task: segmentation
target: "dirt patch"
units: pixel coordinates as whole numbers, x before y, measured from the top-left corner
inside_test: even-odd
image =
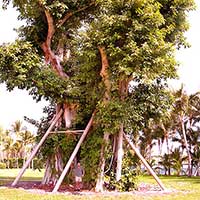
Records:
[[[142,196],[149,195],[160,195],[169,194],[177,191],[172,191],[166,190],[168,191],[162,191],[159,186],[149,184],[141,183],[139,186],[137,191],[126,192],[110,191],[105,191],[101,193],[98,193],[93,190],[90,190],[84,189],[80,191],[75,191],[74,186],[72,185],[62,184],[59,189],[57,193],[61,193],[71,195],[102,195],[106,196],[115,195],[117,195],[115,196],[124,194],[133,195],[144,195]],[[21,181],[14,187],[12,187],[10,182],[2,187],[13,188],[17,188],[22,189],[28,191],[32,193],[36,193],[40,194],[51,193],[54,187],[54,185],[52,184],[44,185],[39,181]]]

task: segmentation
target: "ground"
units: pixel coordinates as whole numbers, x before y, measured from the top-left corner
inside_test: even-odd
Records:
[[[157,194],[167,194],[175,192],[176,191],[168,191],[170,190],[165,191],[161,191],[160,187],[153,184],[140,183],[140,184],[137,191],[125,192],[110,191],[106,191],[102,193],[97,193],[93,191],[95,190],[90,190],[84,189],[78,192],[74,190],[74,189],[73,185],[61,185],[58,192],[60,193],[77,195],[96,195],[100,194],[111,195],[132,194],[142,195]],[[17,188],[21,189],[34,193],[38,193],[40,194],[49,193],[53,190],[54,186],[55,185],[42,185],[40,181],[21,181],[14,187]],[[11,183],[7,183],[5,186],[9,188],[11,187]]]

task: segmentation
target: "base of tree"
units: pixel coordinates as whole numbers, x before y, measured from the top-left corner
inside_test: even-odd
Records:
[[[83,185],[83,189],[80,191],[76,191],[74,185],[64,184],[61,185],[58,192],[66,194],[64,193],[75,195],[79,194],[82,195],[93,195],[97,194],[108,195],[114,196],[112,195],[129,194],[139,194],[143,195],[148,194],[156,194],[154,195],[163,194],[168,194],[178,192],[176,191],[168,191],[170,190],[165,191],[161,191],[159,186],[152,184],[141,183],[138,188],[138,190],[131,191],[127,192],[122,192],[106,190],[104,192],[98,193],[93,190],[95,189],[90,190],[85,187],[85,185]],[[23,189],[33,193],[40,193],[38,194],[48,193],[52,191],[54,187],[55,186],[51,184],[45,185],[41,184],[41,182],[39,181],[20,181],[15,188]],[[5,187],[11,188],[11,183],[8,183],[8,184],[0,186],[7,186]]]

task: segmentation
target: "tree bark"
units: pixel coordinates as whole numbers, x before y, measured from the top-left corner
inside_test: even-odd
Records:
[[[116,181],[119,181],[121,179],[122,169],[122,162],[124,153],[123,150],[123,126],[121,123],[120,130],[118,135],[118,139],[117,152],[117,160],[116,175]]]
[[[49,156],[49,157],[46,162],[45,172],[42,182],[42,184],[47,184],[52,183],[50,184],[55,184],[60,176],[63,170],[63,163],[61,153],[59,149],[57,149],[54,155]],[[55,167],[53,170],[52,166],[56,166]]]
[[[121,123],[119,132],[118,136],[117,155],[117,159],[116,176],[116,181],[119,181],[121,179],[122,169],[123,152],[123,123]],[[121,101],[123,102],[127,95],[128,85],[128,81],[125,80],[121,80],[120,78],[119,85],[119,93]]]
[[[67,59],[65,60],[64,53],[65,52],[64,47],[64,42],[63,38],[60,38],[55,51],[52,48],[52,41],[55,34],[57,30],[65,24],[72,16],[79,12],[84,12],[84,10],[88,9],[96,4],[96,2],[94,1],[83,7],[78,8],[75,12],[68,11],[56,24],[50,12],[45,6],[42,0],[39,0],[39,4],[44,11],[46,17],[48,28],[47,36],[46,37],[45,41],[41,44],[41,48],[43,51],[45,59],[46,64],[51,66],[52,70],[60,77],[64,79],[69,79],[69,76],[65,72],[61,63],[63,60],[68,61],[70,53],[70,50],[67,50]],[[62,109],[64,110],[63,115],[61,119],[57,122],[56,126],[57,128],[61,127],[62,121],[62,119],[64,119],[65,125],[66,128],[70,128],[72,123],[72,120],[75,114],[76,105],[69,103],[67,103],[67,99],[63,99],[63,102],[59,103],[57,103],[56,108],[56,113],[53,119],[52,120],[54,119],[57,114]],[[60,155],[53,167],[52,165],[53,168],[59,167],[57,165],[62,162],[62,159]],[[52,173],[48,172],[47,174],[48,176]],[[66,37],[65,33],[63,36]],[[53,170],[52,174],[55,171]]]
[[[191,154],[190,153],[188,144],[186,136],[186,132],[184,122],[184,120],[182,116],[180,120],[181,122],[181,124],[183,136],[184,141],[187,154],[188,158],[188,175],[190,178],[192,174],[191,169]]]
[[[107,56],[105,49],[105,47],[98,47],[101,57],[102,68],[101,69],[100,74],[104,83],[106,89],[104,95],[103,100],[103,102],[106,106],[109,102],[111,97],[110,98],[110,94],[111,84],[109,78],[109,71],[108,73],[109,64]],[[99,168],[100,170],[98,175],[97,178],[95,190],[97,192],[101,192],[105,189],[103,188],[104,184],[104,178],[105,160],[105,149],[109,139],[109,133],[104,133],[103,142],[101,149],[100,156],[100,161]]]
[[[95,191],[98,192],[103,192],[104,190],[104,177],[105,161],[106,161],[105,158],[105,153],[106,147],[108,143],[109,139],[109,135],[108,133],[104,133],[103,143],[101,148],[100,159],[99,171],[96,183]]]
[[[45,58],[45,60],[46,64],[51,66],[53,71],[60,77],[64,79],[69,77],[64,71],[61,62],[63,59],[64,49],[63,38],[60,39],[58,43],[57,51],[58,55],[51,49],[51,45],[53,37],[55,33],[56,29],[53,18],[49,11],[45,8],[44,9],[48,25],[48,31],[46,39],[41,45]],[[49,162],[47,159],[47,164],[45,174],[43,181],[43,184],[48,184],[50,180],[51,182],[56,183],[62,170],[63,170],[63,162],[62,157],[59,151],[59,150],[55,153],[53,158],[54,162]],[[64,119],[65,125],[66,128],[70,128],[71,126],[74,110],[73,112],[72,107],[69,103],[57,103],[56,108],[56,113],[53,119],[52,120],[54,119],[56,115],[61,111],[59,110],[63,110],[63,114],[61,118],[57,121],[56,126],[57,128],[61,127],[62,123],[62,118]],[[63,23],[68,19],[69,18],[64,18]],[[67,16],[71,18],[71,14]],[[64,98],[63,102],[67,101]]]
[[[50,162],[51,158],[49,157],[46,162],[45,168],[45,172],[42,180],[42,184],[46,184],[50,182],[51,176],[51,166]]]
[[[91,126],[92,126],[95,114],[96,114],[96,111],[94,111],[91,118],[90,119],[90,120],[87,125],[83,133],[80,138],[80,139],[75,148],[68,161],[68,162],[65,167],[54,188],[52,192],[57,192],[64,178],[70,167],[73,160],[74,160],[77,153],[82,143],[87,135],[87,134],[89,131]]]

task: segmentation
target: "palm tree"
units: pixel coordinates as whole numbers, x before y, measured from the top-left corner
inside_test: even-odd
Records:
[[[16,162],[15,164],[18,169],[19,165],[19,159],[23,159],[24,162],[24,160],[30,152],[32,148],[34,141],[34,135],[24,127],[22,126],[22,122],[20,121],[16,121],[12,126],[11,130],[7,130],[3,141],[3,151],[6,153],[7,157],[8,167],[9,169],[10,165],[9,159],[13,159],[13,161],[16,160]]]
[[[184,92],[183,87],[181,89],[175,92],[174,91],[175,102],[173,105],[173,110],[171,113],[171,118],[173,119],[174,123],[175,124],[173,124],[176,135],[179,134],[179,136],[172,139],[175,141],[179,141],[182,146],[183,150],[186,149],[186,151],[188,159],[188,176],[192,176],[192,159],[191,154],[193,150],[192,150],[197,143],[197,140],[195,142],[195,137],[197,139],[197,135],[195,136],[194,131],[194,129],[198,129],[199,125],[200,117],[200,93],[198,92],[194,94],[190,95],[187,95],[185,91]]]
[[[15,140],[11,147],[13,152],[12,159],[13,157],[13,162],[16,161],[16,163],[15,167],[19,168],[19,159],[20,157],[21,159],[20,154],[22,148],[22,144],[20,140]]]
[[[175,148],[173,152],[171,153],[172,163],[172,168],[174,168],[176,170],[177,174],[177,176],[180,176],[183,164],[183,162],[188,158],[183,156],[181,150],[180,152],[180,148]]]
[[[22,145],[21,153],[20,157],[25,159],[24,160],[24,162],[30,152],[33,146],[35,139],[35,137],[30,131],[26,130],[21,132],[19,133],[21,134],[19,134]]]
[[[170,154],[166,154],[166,153],[161,157],[161,161],[160,159],[159,164],[163,166],[165,171],[165,175],[171,175],[171,155]]]
[[[9,135],[9,133],[10,132],[6,131],[6,135],[3,140],[3,152],[5,153],[7,161],[7,168],[10,168],[10,159],[13,154],[13,150],[12,146],[14,141],[13,140]]]
[[[3,140],[4,142],[5,133],[2,127],[0,127],[0,162],[3,162],[4,158],[4,157],[3,147],[4,149],[3,145],[4,147]]]
[[[200,134],[200,128],[198,124],[197,123],[195,128],[195,126],[191,127],[190,126],[189,133],[190,133],[188,138],[189,138],[188,140],[190,145],[190,149],[192,158],[192,169],[195,168],[194,175],[198,175],[200,164],[200,140],[199,136],[200,138],[199,132]]]
[[[174,125],[177,133],[178,131],[180,135],[181,135],[184,143],[184,147],[186,150],[188,161],[188,176],[190,176],[192,175],[191,166],[191,155],[187,138],[186,133],[187,135],[187,123],[189,119],[190,104],[189,103],[189,97],[183,89],[183,87],[181,87],[181,89],[175,92],[174,95],[175,99],[175,103],[173,105],[172,117],[174,121]]]

